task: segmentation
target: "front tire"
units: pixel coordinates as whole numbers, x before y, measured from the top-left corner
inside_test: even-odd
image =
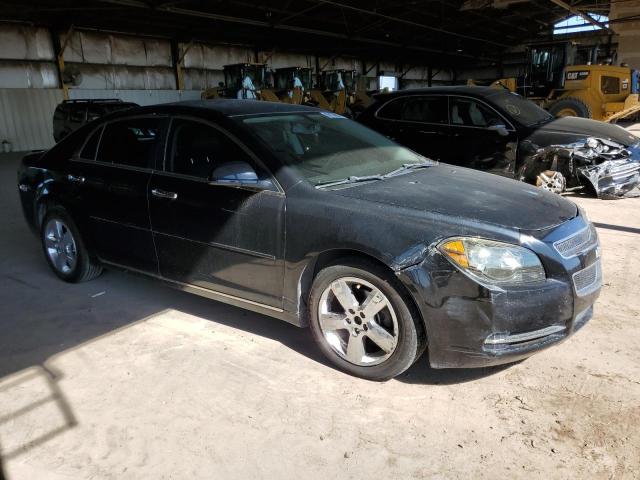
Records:
[[[64,281],[75,283],[87,281],[95,278],[102,273],[102,267],[92,258],[86,247],[74,222],[66,210],[60,207],[54,207],[48,211],[43,220],[41,228],[41,241],[44,254],[48,264],[55,274]]]
[[[379,266],[358,261],[353,261],[346,265],[333,265],[321,270],[314,280],[310,295],[310,327],[314,339],[325,356],[338,368],[353,375],[371,380],[382,381],[395,377],[409,368],[423,352],[426,342],[421,322],[395,278]]]

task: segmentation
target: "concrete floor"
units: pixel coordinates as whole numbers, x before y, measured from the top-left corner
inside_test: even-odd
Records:
[[[633,479],[640,470],[640,355],[640,198],[606,201],[574,196],[597,224],[603,247],[605,284],[592,321],[572,339],[516,365],[494,369],[433,371],[422,360],[398,379],[378,384],[350,377],[326,365],[307,332],[269,318],[177,291],[140,277],[109,271],[95,281],[73,286],[60,281],[48,270],[36,239],[28,232],[19,209],[15,178],[16,158],[0,157],[0,460],[7,479],[116,479],[213,478],[217,479],[436,478],[500,478],[515,477]]]

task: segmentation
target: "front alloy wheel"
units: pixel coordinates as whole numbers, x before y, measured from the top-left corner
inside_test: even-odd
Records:
[[[369,282],[357,277],[343,277],[332,282],[323,292],[318,307],[318,316],[320,327],[326,341],[340,357],[355,365],[363,366],[380,364],[389,358],[396,349],[398,338],[398,324],[395,310],[386,296]]]
[[[564,176],[560,172],[551,170],[547,170],[542,172],[537,176],[536,180],[536,184],[539,188],[555,193],[559,194],[565,191],[566,187],[566,180]]]
[[[410,298],[397,278],[383,267],[360,259],[344,259],[345,264],[328,266],[320,271],[314,279],[309,298],[309,314],[311,331],[316,342],[323,353],[335,366],[351,374],[372,380],[385,380],[395,377],[411,366],[424,350],[426,343],[424,327]]]

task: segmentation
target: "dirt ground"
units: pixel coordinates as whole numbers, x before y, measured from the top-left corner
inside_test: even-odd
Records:
[[[8,480],[55,479],[347,479],[354,478],[431,479],[460,478],[631,479],[640,477],[640,197],[610,202],[573,196],[596,224],[602,243],[605,283],[592,322],[566,342],[515,365],[493,369],[436,371],[421,361],[399,378],[382,384],[353,378],[326,365],[307,332],[281,322],[165,287],[148,279],[111,271],[89,284],[69,285],[57,280],[46,266],[36,239],[28,232],[19,210],[15,182],[16,158],[0,157],[0,426],[1,467]]]

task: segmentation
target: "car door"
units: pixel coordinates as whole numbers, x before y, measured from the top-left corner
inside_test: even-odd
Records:
[[[422,95],[416,96],[412,95],[391,100],[376,113],[377,118],[385,120],[386,135],[401,144],[415,151],[432,159],[445,161],[448,152],[447,145],[448,135],[447,130],[448,118],[447,97],[438,95]]]
[[[479,100],[468,97],[451,96],[449,101],[450,115],[450,140],[451,158],[448,163],[486,171],[507,176],[512,176],[515,168],[517,145],[517,135],[515,129],[506,119],[487,104]]]
[[[77,209],[84,212],[85,226],[92,251],[103,261],[146,272],[158,274],[157,263],[150,226],[147,196],[147,187],[158,155],[163,149],[163,133],[167,118],[145,116],[129,118],[110,122],[95,130],[77,156],[71,161],[66,181],[76,186]]]
[[[282,307],[285,196],[257,159],[236,139],[218,125],[191,118],[176,117],[172,121],[165,154],[164,171],[154,173],[149,186],[150,213],[154,239],[158,255],[161,275],[165,278],[277,308]],[[229,183],[211,181],[215,172],[230,170],[237,164],[249,165],[260,179],[259,184],[236,181]]]

